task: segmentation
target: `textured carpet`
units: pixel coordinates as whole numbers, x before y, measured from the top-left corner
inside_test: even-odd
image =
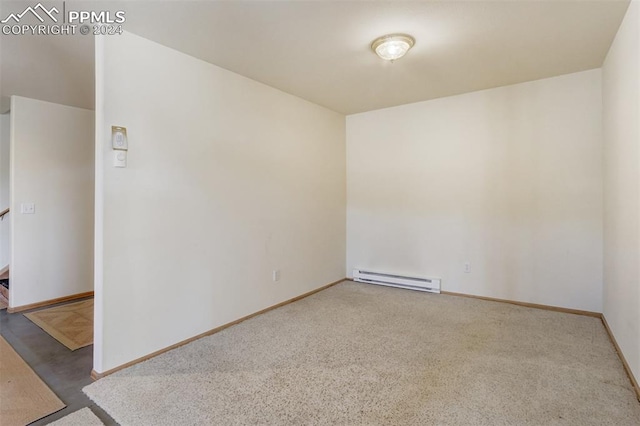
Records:
[[[71,303],[60,306],[45,309],[29,313],[24,315],[50,335],[70,349],[74,350],[93,344],[93,318],[94,300],[90,299],[84,301]]]
[[[5,340],[0,335],[0,426],[23,426],[55,412],[65,407],[65,405],[34,372]]]
[[[218,424],[333,425],[640,425],[640,405],[600,319],[474,299],[345,282],[300,301],[290,304],[106,377],[84,388],[85,393],[122,425]]]
[[[54,422],[50,423],[50,426],[104,426],[104,424],[89,408],[85,407],[66,416]]]

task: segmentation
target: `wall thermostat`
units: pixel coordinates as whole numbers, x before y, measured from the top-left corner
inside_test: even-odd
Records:
[[[114,167],[121,168],[125,168],[127,165],[127,152],[122,150],[114,150]]]
[[[128,149],[127,131],[125,127],[116,126],[112,126],[112,148],[115,150],[120,150],[127,151]]]

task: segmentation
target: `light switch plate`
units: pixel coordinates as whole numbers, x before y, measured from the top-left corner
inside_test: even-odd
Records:
[[[35,204],[33,203],[22,203],[21,206],[21,213],[24,214],[35,214]]]
[[[116,126],[112,126],[112,148],[115,150],[124,150],[124,151],[128,150],[128,146],[127,129],[124,127]]]

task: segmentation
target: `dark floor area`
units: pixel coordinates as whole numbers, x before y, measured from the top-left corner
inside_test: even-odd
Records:
[[[82,388],[92,382],[90,375],[93,363],[93,345],[72,351],[67,348],[26,318],[23,314],[31,311],[9,314],[6,309],[0,311],[0,333],[15,350],[67,406],[63,409],[30,425],[45,425],[87,406],[107,425],[116,425],[115,421],[108,416],[101,408],[96,405],[82,392]]]

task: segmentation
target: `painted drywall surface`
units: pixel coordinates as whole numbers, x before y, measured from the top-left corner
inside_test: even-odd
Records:
[[[605,194],[604,215],[604,315],[618,343],[636,378],[640,378],[640,185],[640,2],[632,1],[623,22],[607,56],[603,68],[604,187]]]
[[[17,307],[93,290],[93,236],[94,146],[93,111],[14,96],[11,102],[11,246],[12,250],[10,306]],[[21,214],[21,203],[35,203],[35,214]]]
[[[102,124],[103,201],[103,274],[96,298],[102,309],[100,351],[95,370],[101,372],[345,277],[345,116],[336,113],[129,33],[118,37],[105,37],[97,47],[99,88],[96,111]],[[113,168],[109,137],[111,125],[126,126],[129,139],[128,168]],[[280,282],[272,282],[272,270],[281,270]]]
[[[442,290],[600,312],[602,291],[602,158],[600,69],[575,74],[349,116],[347,120],[347,274],[351,277],[353,268],[364,268],[376,271],[442,278]],[[463,271],[467,261],[470,265],[470,274]]]
[[[10,206],[10,191],[9,181],[10,175],[9,171],[10,161],[10,113],[0,114],[0,212]],[[0,223],[0,270],[10,264],[10,225],[11,215],[9,212]]]

